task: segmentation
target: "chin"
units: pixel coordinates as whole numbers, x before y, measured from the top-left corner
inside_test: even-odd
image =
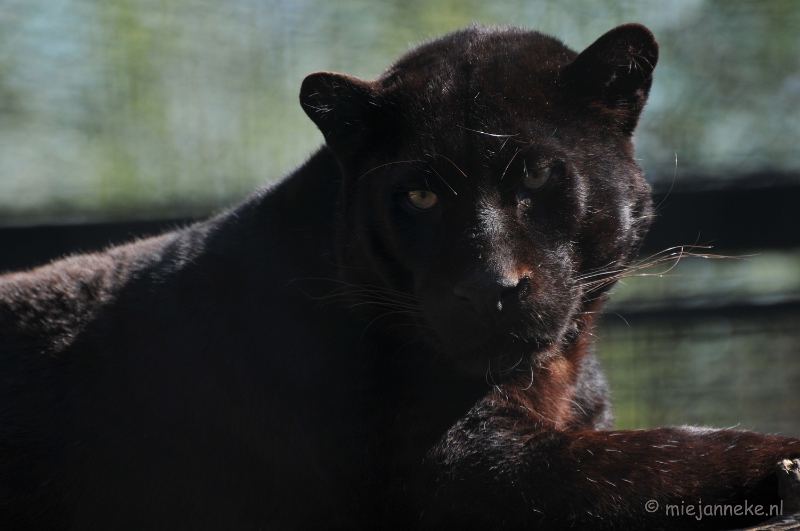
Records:
[[[445,342],[445,351],[450,359],[456,360],[458,368],[466,373],[483,375],[494,380],[488,383],[497,383],[514,371],[530,371],[530,364],[553,355],[554,340],[544,336],[524,336],[498,333],[492,335],[484,336],[481,341],[466,342],[461,335],[461,342]]]

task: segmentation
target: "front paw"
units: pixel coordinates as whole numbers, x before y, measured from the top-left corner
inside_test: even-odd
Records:
[[[800,510],[800,459],[784,459],[777,465],[776,470],[779,481],[779,494],[784,504],[784,510],[796,511]]]

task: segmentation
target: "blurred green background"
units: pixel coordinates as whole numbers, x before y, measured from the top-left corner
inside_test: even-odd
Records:
[[[650,180],[658,186],[700,180],[725,186],[760,173],[774,182],[800,183],[800,1],[657,0],[493,0],[386,0],[0,0],[0,227],[201,216],[235,203],[259,186],[279,178],[305,159],[323,140],[296,102],[302,77],[315,70],[333,70],[371,79],[413,45],[471,23],[518,25],[555,35],[578,51],[615,25],[633,20],[650,26],[661,44],[661,56],[651,97],[638,132],[638,154]],[[600,354],[612,381],[619,428],[685,423],[743,427],[800,435],[800,322],[797,312],[710,315],[689,321],[671,316],[625,321],[609,314],[598,333]],[[660,305],[678,312],[683,307],[743,304],[759,307],[800,299],[800,253],[758,250],[747,260],[686,260],[664,277],[634,278],[616,290],[615,312]]]
[[[639,154],[651,180],[672,179],[677,165],[677,179],[702,175],[722,179],[761,169],[800,172],[800,2],[793,1],[657,0],[495,1],[247,0],[0,0],[0,224],[143,218],[204,213],[228,205],[300,163],[322,139],[298,106],[297,95],[303,77],[314,70],[331,70],[372,78],[411,46],[473,22],[518,25],[556,35],[574,49],[582,49],[614,25],[635,20],[651,27],[663,50],[651,99],[639,130]]]

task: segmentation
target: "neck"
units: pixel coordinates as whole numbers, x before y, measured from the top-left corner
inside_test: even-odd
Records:
[[[521,371],[516,375],[497,387],[495,391],[509,401],[529,411],[541,422],[559,430],[577,427],[605,427],[610,418],[608,408],[606,383],[600,372],[594,353],[592,332],[594,321],[594,314],[583,316],[579,322],[576,333],[562,346],[538,361],[528,365],[528,372]]]

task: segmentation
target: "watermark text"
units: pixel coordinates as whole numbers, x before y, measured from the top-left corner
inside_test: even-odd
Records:
[[[770,517],[783,515],[783,503],[765,506],[761,504],[751,504],[745,500],[742,504],[703,504],[701,500],[695,504],[682,502],[678,504],[666,504],[662,508],[656,500],[650,500],[645,503],[645,510],[651,514],[663,509],[665,516],[689,516],[701,520],[705,517],[740,516],[761,516]]]

